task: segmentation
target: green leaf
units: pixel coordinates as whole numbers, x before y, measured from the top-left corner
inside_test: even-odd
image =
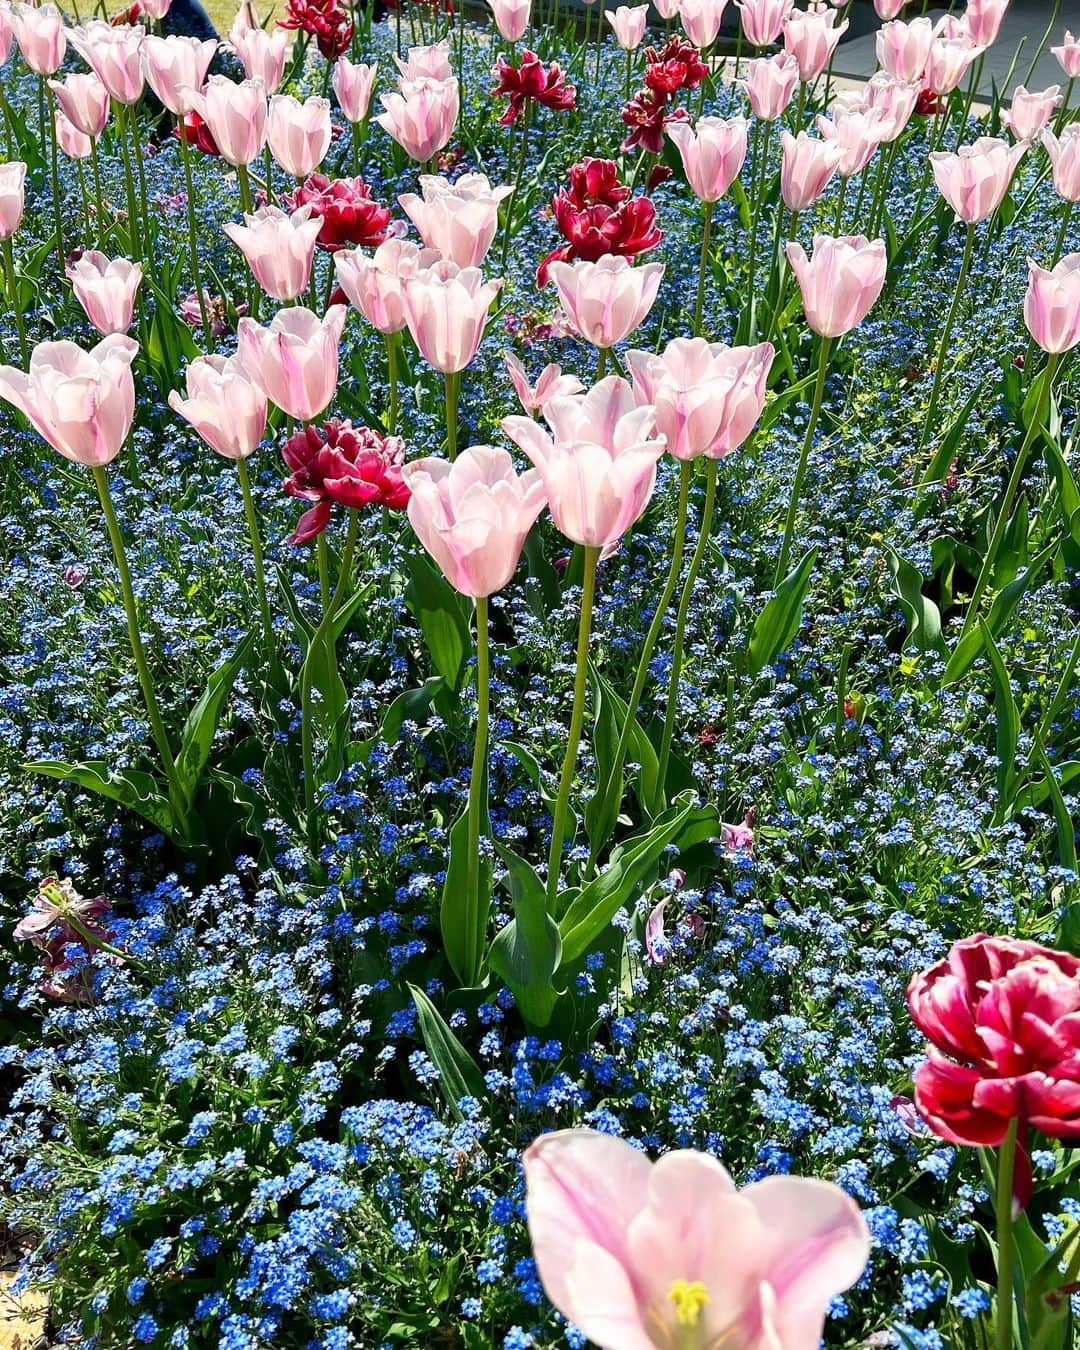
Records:
[[[957,452],[966,426],[972,412],[983,393],[983,388],[980,384],[973,392],[943,437],[919,484],[923,488],[938,484],[946,477]]]
[[[492,887],[492,865],[481,853],[471,884],[469,864],[471,852],[469,822],[470,810],[468,804],[450,830],[449,854],[440,912],[440,922],[445,953],[454,973],[464,987],[475,987],[480,981],[484,953],[487,945],[487,931],[490,914]],[[490,837],[491,831],[486,789],[481,794],[481,818],[479,831],[480,837]]]
[[[445,682],[440,675],[428,677],[422,686],[404,691],[395,698],[386,710],[380,723],[378,732],[364,741],[354,742],[348,746],[346,760],[353,764],[366,762],[375,746],[380,742],[391,745],[398,739],[403,723],[408,720],[418,721],[425,716],[431,705],[446,688]]]
[[[467,663],[473,647],[470,629],[470,608],[464,599],[423,556],[414,553],[407,560],[410,581],[405,593],[406,604],[419,623],[434,667],[455,692],[461,689]]]
[[[1057,548],[1056,540],[1034,558],[1028,568],[996,594],[986,617],[985,626],[994,638],[1000,637],[1008,620],[1024,593],[1038,576]],[[942,684],[954,683],[965,675],[983,648],[982,628],[978,626],[969,630],[958,642],[947,662]]]
[[[914,566],[901,557],[889,546],[884,547],[895,593],[899,599],[907,621],[908,633],[903,645],[903,650],[932,651],[947,657],[948,650],[941,632],[941,617],[937,606],[922,594],[922,576]]]
[[[1013,803],[1014,814],[1029,808],[1037,809],[1049,798],[1051,789],[1048,780],[1044,777],[1030,781],[1015,797]],[[1070,760],[1056,764],[1056,772],[1055,776],[1060,787],[1065,788],[1080,775],[1080,760]]]
[[[488,966],[512,991],[523,1018],[530,1026],[545,1027],[561,994],[553,985],[553,976],[559,966],[562,954],[562,943],[558,926],[547,911],[545,889],[531,865],[504,846],[496,844],[496,849],[507,870],[507,882],[514,909],[514,919],[503,928],[493,941],[488,956]]]
[[[189,712],[181,737],[180,749],[175,760],[177,777],[189,806],[194,800],[198,785],[209,756],[224,705],[238,675],[245,663],[254,641],[254,634],[249,634],[240,644],[232,656],[222,663],[211,675],[201,697]]]
[[[1054,815],[1057,834],[1058,853],[1060,865],[1075,873],[1079,872],[1076,842],[1076,828],[1063,797],[1059,783],[1041,740],[1037,734],[1034,738],[1035,749],[1045,773]]]
[[[130,769],[122,772],[112,772],[104,761],[73,763],[51,760],[26,762],[22,767],[27,771],[70,782],[127,807],[157,827],[175,841],[183,844],[189,842],[184,836],[167,797],[162,794],[158,780],[148,773]]]
[[[417,986],[409,983],[408,987],[417,1011],[421,1035],[427,1052],[439,1072],[439,1087],[448,1108],[457,1121],[464,1119],[459,1104],[464,1097],[472,1097],[482,1101],[487,1094],[483,1075],[479,1067],[460,1042],[427,995]]]
[[[628,713],[628,706],[595,668],[591,668],[596,713],[593,746],[596,769],[597,790],[585,805],[586,830],[595,856],[614,830],[624,795],[624,764],[614,773],[617,742]],[[626,754],[629,761],[640,766],[634,782],[634,791],[643,812],[649,817],[657,815],[664,805],[664,785],[659,783],[659,764],[657,752],[635,715],[628,736]]]
[[[998,761],[997,780],[998,803],[997,818],[1003,820],[1011,802],[1011,789],[1015,779],[1015,759],[1020,729],[1020,714],[1012,692],[1007,670],[984,620],[980,618],[979,626],[989,661],[994,689],[994,705],[996,724],[996,753]]]
[[[809,587],[817,552],[815,545],[802,558],[777,587],[775,594],[765,605],[752,630],[747,653],[747,671],[755,676],[789,646],[801,623],[802,610]]]
[[[320,624],[311,638],[305,660],[305,666],[313,687],[321,696],[319,700],[312,700],[315,721],[322,735],[328,739],[333,736],[348,705],[348,693],[338,669],[335,638],[329,628]]]

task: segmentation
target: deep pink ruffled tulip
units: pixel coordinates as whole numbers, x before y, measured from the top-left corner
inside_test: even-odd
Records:
[[[222,76],[211,75],[199,96],[193,102],[195,110],[205,123],[222,158],[234,166],[249,165],[261,154],[266,142],[267,102],[265,89],[260,78],[236,83]]]
[[[140,49],[142,65],[146,81],[161,103],[174,115],[182,117],[192,110],[192,93],[202,88],[218,45],[212,38],[201,42],[198,38],[175,35],[161,37],[151,35],[144,38]]]
[[[974,43],[982,47],[988,47],[996,41],[1002,22],[1011,0],[968,0],[963,16],[963,21]]]
[[[288,52],[289,31],[279,27],[269,31],[257,26],[241,30],[234,24],[228,39],[240,59],[247,79],[260,79],[268,96],[276,93],[282,81]],[[335,79],[340,60],[334,65]]]
[[[301,102],[293,96],[276,94],[270,98],[267,122],[267,141],[274,159],[285,172],[297,179],[305,178],[319,167],[329,148],[332,137],[332,127],[329,101],[321,96],[313,96]]]
[[[459,81],[452,77],[443,80],[421,77],[402,84],[402,92],[381,95],[385,111],[374,119],[405,151],[410,158],[424,164],[448,144],[456,125],[460,109]]]
[[[420,175],[421,197],[411,193],[400,195],[398,201],[417,229],[426,245],[460,267],[478,267],[486,257],[494,238],[498,223],[498,214],[501,201],[512,192],[512,188],[504,185],[493,188],[484,174],[467,172],[451,184],[447,178],[430,175]]]
[[[448,38],[437,43],[425,46],[413,46],[409,48],[405,59],[395,55],[393,59],[399,70],[399,86],[403,87],[419,79],[429,79],[441,82],[452,78],[454,74],[450,56],[450,44]]]
[[[850,24],[846,19],[837,26],[836,12],[828,7],[806,11],[792,10],[784,22],[784,46],[797,59],[800,79],[803,83],[810,83],[825,71],[839,42]]]
[[[1080,340],[1080,252],[1064,256],[1051,270],[1042,269],[1029,257],[1029,279],[1024,305],[1024,321],[1036,343],[1049,353],[1060,354],[1073,348]]]
[[[243,253],[260,287],[273,298],[286,303],[298,298],[308,287],[317,238],[322,225],[321,217],[313,215],[311,205],[306,205],[289,215],[276,206],[268,206],[244,217],[244,224],[229,222],[222,226],[223,231]]]
[[[245,459],[252,455],[265,435],[268,405],[264,390],[249,376],[238,357],[212,354],[198,357],[189,364],[186,371],[186,400],[176,389],[169,392],[168,401],[170,408],[190,424],[211,449],[226,459]]]
[[[515,43],[523,37],[528,27],[531,15],[531,0],[488,0],[498,32],[508,43]]]
[[[717,38],[722,22],[727,0],[681,0],[678,10],[683,29],[690,41],[701,50],[709,48]]]
[[[799,78],[798,62],[790,52],[784,50],[769,58],[759,58],[749,61],[744,68],[746,77],[741,83],[747,95],[754,115],[770,122],[780,117],[789,105]]]
[[[280,310],[267,328],[245,316],[238,324],[238,354],[245,369],[270,400],[296,421],[309,422],[323,412],[333,397],[337,385],[339,369],[339,345],[347,311],[345,305],[333,305],[322,319],[307,308],[294,306]]]
[[[406,327],[403,287],[405,279],[431,267],[440,259],[434,250],[422,249],[414,243],[396,238],[389,238],[370,257],[359,249],[335,252],[334,263],[338,282],[352,305],[380,332],[387,335],[400,331]]]
[[[813,331],[824,337],[835,338],[848,332],[862,322],[879,297],[887,271],[887,251],[883,240],[868,241],[864,236],[835,237],[819,234],[814,236],[812,256],[808,258],[802,246],[796,242],[789,242],[786,247],[788,259],[799,284],[807,322]]]
[[[15,160],[0,165],[0,239],[8,239],[15,233],[21,222],[24,210],[25,181],[27,170],[25,162]]]
[[[355,124],[361,123],[368,115],[379,63],[368,64],[354,63],[343,55],[333,66],[332,86],[346,121]]]
[[[623,50],[632,52],[639,47],[644,37],[649,7],[645,4],[636,6],[619,5],[615,10],[605,10],[604,15],[611,27],[618,44]]]
[[[782,32],[784,23],[793,6],[792,0],[736,0],[736,6],[740,11],[743,34],[750,45],[756,47],[769,46],[777,40]]]
[[[670,1153],[655,1163],[624,1139],[590,1130],[567,1130],[540,1136],[524,1154],[527,1219],[538,1273],[551,1302],[602,1350],[809,1350],[820,1341],[829,1303],[859,1278],[870,1256],[870,1235],[857,1206],[839,1187],[821,1180],[776,1175],[738,1190],[724,1167],[712,1156],[687,1149]]]
[[[145,83],[141,58],[141,48],[144,38],[144,28],[140,25],[113,25],[101,20],[94,20],[69,31],[71,45],[94,71],[113,99],[124,105],[133,105],[141,97]]]
[[[40,435],[63,457],[89,467],[105,466],[120,452],[129,432],[134,414],[135,390],[130,367],[139,345],[126,335],[110,334],[88,352],[69,341],[41,342],[32,350],[28,373],[10,366],[0,366],[0,397],[20,409]]]
[[[405,446],[400,436],[386,436],[368,427],[354,427],[351,422],[331,418],[320,430],[310,424],[290,437],[283,448],[283,456],[292,473],[283,485],[287,495],[316,504],[302,515],[288,543],[295,545],[307,543],[327,527],[335,504],[355,509],[367,506],[381,506],[398,511],[408,505],[410,490],[403,477]]]
[[[770,343],[753,346],[732,347],[700,338],[679,338],[671,341],[661,355],[635,350],[625,353],[632,376],[637,403],[654,407],[657,433],[665,438],[668,451],[681,462],[704,456],[720,459],[738,448],[750,433],[761,414],[767,391],[767,379],[775,352]]]
[[[971,144],[960,146],[956,153],[940,151],[930,154],[932,170],[938,188],[958,217],[969,224],[978,223],[993,214],[1001,204],[1009,187],[1016,169],[1028,147],[1023,141],[1011,146],[1004,139],[981,137]]]
[[[833,121],[823,115],[817,118],[818,129],[823,139],[834,143],[842,150],[837,170],[841,177],[848,178],[861,171],[870,162],[880,143],[878,134],[882,118],[876,109],[863,110],[835,108]]]
[[[907,22],[897,20],[883,25],[876,36],[876,53],[879,66],[895,79],[907,82],[920,79],[924,73],[934,37],[933,21],[924,15]]]
[[[512,353],[504,352],[504,359],[513,387],[524,410],[535,417],[552,398],[571,396],[584,392],[584,386],[576,376],[569,374],[563,375],[560,365],[552,364],[545,366],[534,386],[530,385],[526,374],[519,360]]]
[[[831,141],[811,138],[804,130],[793,136],[785,130],[781,137],[782,154],[780,183],[783,202],[791,211],[802,211],[816,202],[839,167],[843,152],[840,145]]]
[[[502,429],[528,456],[543,478],[550,510],[557,527],[569,539],[584,546],[605,549],[616,543],[642,514],[655,487],[656,463],[665,450],[665,441],[655,433],[654,408],[638,405],[630,385],[619,377],[608,376],[583,396],[554,398],[547,402],[542,413],[551,430],[550,435],[533,419],[516,415],[502,418]]]
[[[92,250],[83,253],[66,271],[75,294],[92,325],[102,334],[126,333],[132,325],[136,297],[142,278],[142,266],[125,258],[109,259],[101,252]]]
[[[405,465],[403,475],[411,493],[407,512],[415,533],[451,585],[462,594],[475,598],[488,597],[508,584],[518,564],[527,534],[547,501],[541,475],[533,468],[518,476],[507,450],[486,445],[473,445],[464,450],[453,463],[432,456]]]
[[[85,136],[95,141],[99,138],[107,122],[110,108],[108,92],[95,74],[69,74],[64,81],[49,80],[49,84],[59,108],[74,127]]]
[[[11,12],[16,41],[25,64],[35,73],[41,75],[53,75],[62,63],[67,47],[67,35],[63,16],[54,4],[49,3],[38,7],[27,4],[16,4]]]
[[[503,284],[497,280],[485,282],[479,268],[461,268],[449,261],[444,260],[404,278],[402,288],[405,319],[411,335],[427,362],[443,374],[461,372],[473,360],[484,332],[491,304]]]
[[[1065,74],[1071,79],[1080,76],[1080,39],[1074,38],[1072,32],[1067,30],[1062,45],[1050,49]]]
[[[729,119],[702,117],[694,124],[673,121],[666,126],[666,133],[678,150],[690,187],[700,201],[716,202],[727,192],[742,168],[747,152],[747,123],[745,117],[737,116]]]
[[[1054,187],[1059,196],[1070,202],[1080,201],[1080,125],[1075,123],[1065,127],[1059,139],[1050,129],[1045,129],[1040,136],[1051,162]]]
[[[1029,91],[1021,84],[1013,92],[1009,109],[1003,111],[1001,115],[1002,122],[1017,140],[1033,140],[1047,127],[1055,111],[1062,102],[1060,87],[1055,85],[1041,91]]]
[[[580,336],[598,348],[608,348],[621,341],[638,328],[653,306],[665,268],[663,264],[651,263],[635,268],[626,258],[607,255],[596,261],[555,262],[550,265],[549,273],[557,288],[564,313]]]

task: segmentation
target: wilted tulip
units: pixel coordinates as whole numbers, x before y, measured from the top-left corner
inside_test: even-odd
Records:
[[[238,357],[212,354],[198,357],[189,364],[186,371],[187,399],[183,398],[176,389],[169,392],[168,402],[173,411],[190,423],[210,448],[226,459],[245,459],[253,453],[264,437],[267,417],[267,399],[263,390],[247,372]]]
[[[337,279],[349,300],[380,333],[390,335],[407,327],[402,287],[405,280],[439,261],[439,256],[434,250],[422,249],[414,243],[396,238],[388,238],[370,257],[359,250],[336,252],[334,258]]]
[[[654,304],[664,270],[663,264],[653,263],[634,268],[626,258],[607,255],[597,261],[555,262],[550,265],[549,273],[557,288],[562,307],[568,319],[582,338],[600,348],[608,348],[623,340],[642,323]]]
[[[887,255],[884,240],[869,241],[863,236],[834,237],[820,234],[814,236],[812,257],[808,258],[802,246],[796,242],[787,243],[787,255],[800,287],[807,321],[813,331],[824,337],[835,338],[848,332],[862,322],[879,297],[887,272]]]
[[[420,175],[421,196],[405,193],[399,197],[399,203],[413,222],[426,245],[460,267],[477,267],[482,263],[490,248],[497,228],[500,202],[514,190],[509,185],[492,188],[485,174],[467,172],[452,184],[444,177]]]
[[[345,305],[333,305],[322,319],[307,308],[294,306],[280,310],[266,329],[247,317],[241,319],[238,326],[238,354],[244,368],[272,402],[297,421],[309,422],[325,409],[333,397],[337,384],[339,368],[339,344],[347,312]]]
[[[1073,348],[1080,340],[1080,252],[1064,256],[1051,270],[1042,269],[1029,257],[1029,279],[1024,305],[1025,322],[1035,342],[1047,353],[1060,354]]]
[[[461,372],[474,358],[483,334],[491,304],[501,287],[501,280],[485,282],[479,269],[473,267],[461,268],[452,262],[444,260],[404,278],[402,284],[404,312],[409,331],[426,361],[443,375]]]
[[[132,323],[136,296],[142,277],[141,265],[122,258],[110,260],[101,252],[95,250],[83,253],[77,261],[68,268],[67,274],[75,294],[92,325],[104,335],[127,332]]]
[[[305,291],[309,283],[316,242],[322,223],[309,206],[302,207],[290,215],[275,206],[268,206],[244,217],[244,225],[229,222],[222,226],[223,231],[243,253],[260,287],[271,297],[285,303],[292,301]]]
[[[747,152],[747,123],[745,118],[738,116],[732,118],[702,117],[694,124],[672,121],[666,126],[666,133],[678,150],[690,186],[695,195],[703,202],[716,202],[726,193],[742,168]]]

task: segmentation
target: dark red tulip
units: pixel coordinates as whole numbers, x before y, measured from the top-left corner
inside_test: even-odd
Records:
[[[663,234],[655,225],[655,207],[647,196],[632,197],[629,188],[619,180],[617,167],[613,161],[588,157],[568,170],[569,187],[557,193],[552,203],[555,220],[567,242],[543,259],[537,274],[537,285],[547,285],[548,270],[552,262],[580,259],[593,262],[606,254],[633,258],[652,249],[662,240]]]
[[[317,536],[327,526],[334,503],[354,508],[373,504],[401,510],[408,504],[410,493],[401,473],[406,447],[399,436],[385,436],[368,428],[354,428],[350,422],[332,419],[320,430],[310,425],[294,434],[283,446],[283,456],[292,473],[283,485],[287,494],[316,504],[302,516],[288,543],[302,544]]]
[[[500,55],[493,73],[499,82],[491,91],[494,97],[509,97],[509,105],[499,120],[501,124],[508,125],[513,123],[529,100],[556,110],[572,110],[576,105],[576,87],[568,83],[565,73],[556,61],[545,67],[536,53],[524,50],[519,66],[515,66]]]
[[[354,28],[347,11],[334,0],[288,0],[284,18],[278,21],[278,26],[285,29],[302,31],[315,38],[320,52],[327,61],[334,62],[349,48]]]
[[[291,212],[307,204],[324,221],[316,242],[326,251],[334,251],[347,246],[376,246],[385,241],[392,212],[373,199],[370,189],[362,177],[331,180],[325,174],[313,173],[285,200]]]

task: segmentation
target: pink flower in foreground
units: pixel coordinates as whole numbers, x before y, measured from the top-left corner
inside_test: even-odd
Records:
[[[188,366],[186,372],[187,399],[176,390],[169,391],[168,401],[170,408],[192,425],[209,447],[224,458],[236,460],[252,455],[265,435],[267,415],[267,399],[263,390],[246,372],[238,357],[213,354],[196,358]]]
[[[143,39],[140,54],[144,75],[152,91],[166,108],[176,116],[184,116],[193,109],[192,92],[202,89],[210,64],[219,46],[213,38],[202,41],[194,37],[175,35],[160,37],[151,35]]]
[[[1024,321],[1036,343],[1049,353],[1060,354],[1073,348],[1080,340],[1080,253],[1072,253],[1063,258],[1050,270],[1042,269],[1029,257],[1029,280],[1024,305]]]
[[[1062,100],[1059,86],[1055,85],[1041,91],[1028,91],[1022,84],[1013,92],[1010,108],[1002,112],[1001,120],[1017,140],[1033,140],[1047,127],[1055,111],[1060,105]]]
[[[644,37],[649,5],[631,6],[621,5],[613,10],[604,10],[604,16],[611,26],[618,45],[624,50],[631,52],[637,49]]]
[[[974,143],[960,146],[957,152],[933,152],[930,156],[931,166],[937,186],[959,218],[969,224],[978,223],[994,213],[1003,201],[1017,167],[1028,147],[1025,141],[1012,146],[1000,138],[979,137]]]
[[[732,118],[702,117],[692,126],[686,122],[669,122],[665,131],[678,150],[691,189],[702,202],[716,202],[727,192],[742,168],[747,152],[747,123],[745,117],[737,116]]]
[[[309,422],[321,413],[334,397],[339,373],[339,344],[347,312],[345,305],[333,305],[321,319],[309,309],[297,306],[281,309],[268,327],[262,327],[249,317],[241,318],[238,328],[238,354],[244,368],[272,402],[297,421]]]
[[[755,47],[766,47],[775,42],[783,30],[784,22],[794,6],[791,0],[736,0],[736,7],[740,10],[743,33],[748,43]]]
[[[786,245],[788,258],[799,284],[808,325],[819,335],[832,338],[845,334],[862,322],[879,297],[887,272],[887,251],[883,240],[868,241],[864,236],[835,237],[819,234],[814,236],[812,256],[808,258],[800,243],[790,242]]]
[[[903,81],[919,80],[924,73],[934,36],[933,22],[927,17],[921,16],[908,22],[898,21],[886,23],[878,32],[876,39],[876,52],[879,65],[893,78]]]
[[[332,131],[329,100],[315,95],[301,102],[291,95],[276,94],[270,98],[267,121],[267,142],[276,161],[285,172],[298,179],[304,179],[319,167],[330,146]]]
[[[1006,12],[1011,0],[968,0],[963,17],[964,22],[973,42],[982,47],[988,47],[996,41]]]
[[[793,10],[784,22],[784,46],[797,59],[800,79],[803,83],[811,83],[826,69],[840,40],[850,23],[846,18],[838,27],[836,11],[826,8],[803,11]]]
[[[1064,128],[1060,138],[1047,128],[1041,133],[1041,140],[1051,161],[1054,190],[1065,200],[1073,202],[1080,201],[1080,124],[1073,124]]]
[[[422,77],[402,85],[402,92],[381,95],[385,111],[374,119],[405,151],[414,160],[424,164],[446,146],[453,134],[460,110],[459,82],[453,77],[441,80]]]
[[[343,114],[350,123],[356,124],[361,122],[368,116],[378,64],[353,63],[343,55],[333,66],[332,85]]]
[[[125,258],[109,259],[98,250],[86,251],[66,272],[75,294],[91,323],[103,335],[127,332],[132,324],[136,295],[142,279],[142,266]]]
[[[63,16],[54,4],[48,3],[38,7],[28,4],[16,4],[12,10],[15,38],[24,61],[33,72],[40,75],[53,75],[62,63],[67,47],[67,36]]]
[[[769,58],[759,58],[749,61],[744,68],[746,77],[741,83],[747,95],[754,115],[771,122],[781,116],[789,104],[799,80],[798,61],[786,49]]]
[[[815,203],[839,167],[843,153],[841,146],[833,141],[812,138],[803,130],[796,137],[784,130],[781,137],[782,154],[780,183],[783,202],[791,211],[801,211]]]
[[[642,323],[654,304],[664,270],[663,264],[651,263],[635,269],[626,258],[607,255],[594,262],[580,260],[574,263],[555,262],[550,265],[549,274],[555,283],[564,312],[578,333],[587,341],[600,348],[608,348],[623,340]]]
[[[426,245],[460,267],[478,267],[484,260],[493,242],[497,226],[500,202],[514,190],[506,184],[493,188],[485,174],[465,173],[452,184],[445,177],[423,174],[418,177],[422,196],[407,192],[397,199],[416,227]]]
[[[222,226],[223,231],[244,255],[259,285],[267,294],[281,302],[293,301],[306,290],[309,282],[317,237],[322,226],[321,218],[312,214],[311,205],[306,205],[289,215],[276,206],[267,206],[244,216],[244,224],[228,222]]]
[[[437,43],[425,46],[413,46],[408,49],[407,56],[403,59],[395,54],[394,59],[399,71],[399,86],[403,87],[407,84],[422,78],[444,81],[453,77],[453,69],[450,58],[450,43],[447,38]]]
[[[141,96],[145,83],[141,58],[141,48],[145,33],[141,26],[124,25],[117,27],[100,20],[93,20],[70,31],[71,44],[105,86],[112,98],[125,105],[135,104]]]
[[[829,1302],[858,1279],[869,1257],[870,1236],[857,1206],[837,1185],[813,1179],[777,1175],[738,1190],[724,1167],[710,1155],[688,1150],[669,1153],[654,1163],[624,1139],[588,1130],[568,1130],[540,1136],[523,1155],[528,1225],[540,1280],[555,1306],[603,1350],[809,1350],[820,1338]]]
[[[64,81],[49,80],[49,85],[60,109],[75,128],[93,141],[100,137],[108,119],[110,107],[108,92],[95,74],[69,74]]]
[[[277,28],[269,32],[258,26],[240,30],[235,23],[229,35],[229,41],[239,57],[243,66],[246,79],[260,79],[267,94],[276,93],[282,81],[287,54],[289,35],[288,30]],[[339,62],[334,67],[336,81]]]
[[[16,160],[0,165],[0,239],[10,238],[20,226],[24,210],[26,163]]]
[[[502,284],[499,280],[485,282],[479,268],[460,268],[452,262],[440,261],[405,278],[402,287],[404,313],[410,333],[427,362],[444,375],[464,370],[475,356],[484,332],[491,305]]]

